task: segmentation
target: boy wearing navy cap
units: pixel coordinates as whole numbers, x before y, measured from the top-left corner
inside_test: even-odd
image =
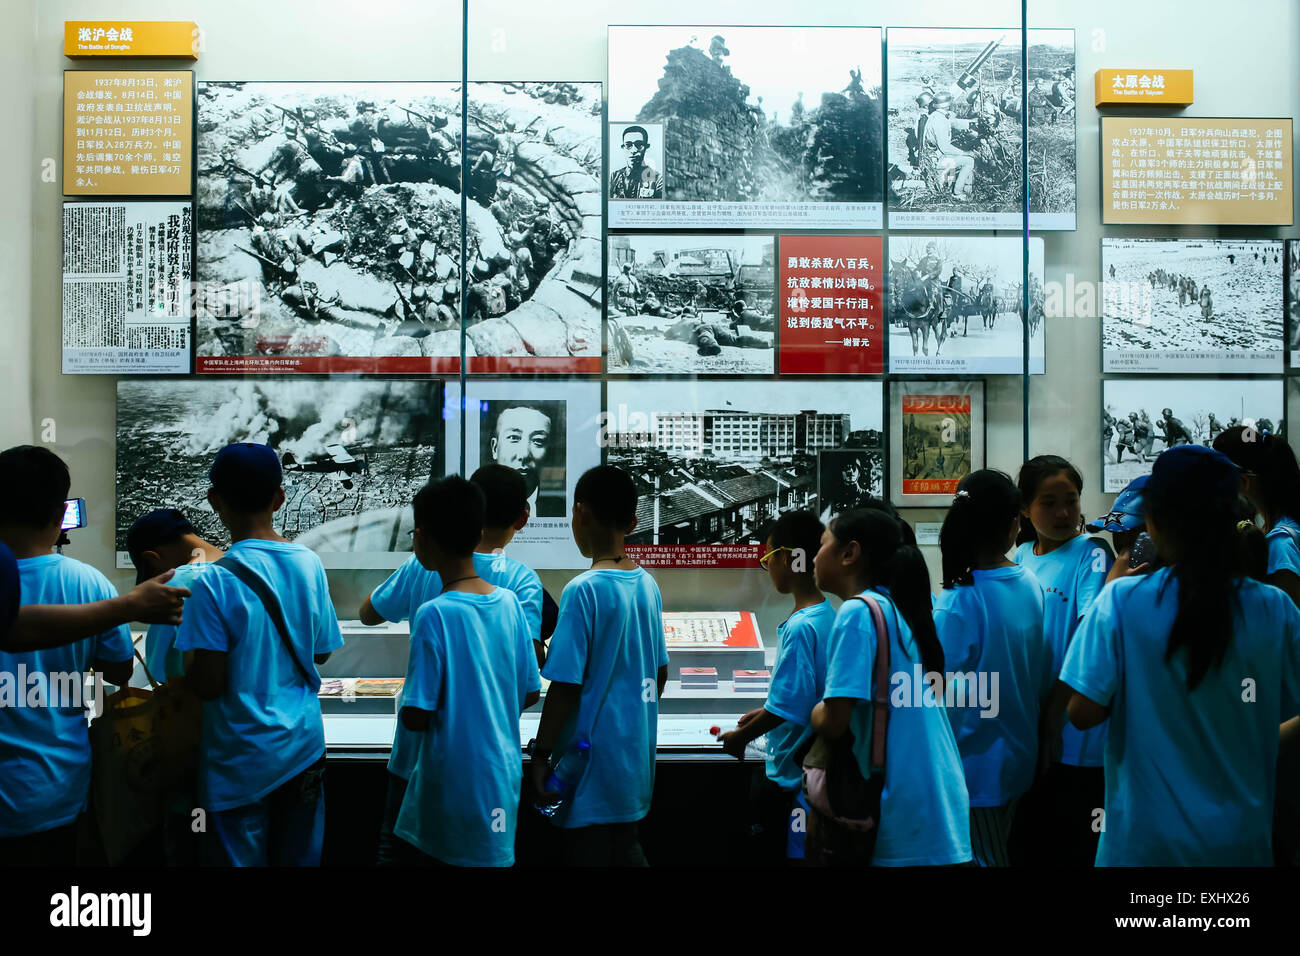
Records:
[[[220,450],[211,468],[208,500],[233,540],[226,557],[198,573],[175,646],[184,653],[186,678],[205,704],[198,793],[207,812],[210,861],[218,865],[319,865],[324,823],[323,783],[325,739],[318,694],[321,679],[315,668],[343,643],[323,567],[313,552],[280,536],[273,527],[274,514],[285,502],[279,458],[269,446],[237,442]]]
[[[218,560],[223,554],[219,548],[200,537],[183,513],[176,509],[160,508],[149,512],[135,521],[127,535],[127,548],[133,565],[137,571],[137,584],[171,569],[177,569],[171,580],[172,585],[189,588],[210,562]],[[183,673],[182,655],[174,648],[178,627],[170,624],[154,624],[147,630],[145,660],[149,671],[157,681],[168,680]]]

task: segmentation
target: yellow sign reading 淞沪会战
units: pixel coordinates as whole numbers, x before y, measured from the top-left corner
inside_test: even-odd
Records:
[[[1144,106],[1157,105],[1189,105],[1193,103],[1193,71],[1189,69],[1170,69],[1164,70],[1103,68],[1095,73],[1095,106],[1139,104]]]
[[[177,57],[197,59],[199,46],[199,31],[194,21],[65,20],[65,57],[111,56],[152,57]]]
[[[191,194],[194,107],[192,71],[114,70],[66,70],[64,76],[64,136],[63,193],[69,196],[168,196]]]

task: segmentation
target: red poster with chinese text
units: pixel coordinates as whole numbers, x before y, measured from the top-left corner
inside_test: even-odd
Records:
[[[877,236],[800,236],[781,236],[778,255],[779,269],[777,299],[780,304],[779,372],[783,374],[881,374],[884,367],[884,332],[881,307],[882,267],[882,239]]]
[[[971,414],[972,402],[970,394],[908,394],[901,397],[903,468],[902,490],[904,495],[955,494],[959,483],[971,470],[972,451],[971,438]]]

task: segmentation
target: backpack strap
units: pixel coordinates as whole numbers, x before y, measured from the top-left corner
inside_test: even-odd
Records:
[[[288,627],[278,600],[266,582],[255,572],[228,554],[215,562],[215,566],[224,568],[240,581],[257,596],[271,620],[288,654],[309,690],[316,694],[320,688],[320,678],[314,667],[309,671],[300,660],[289,636]]]
[[[873,670],[871,765],[873,773],[883,772],[885,766],[887,733],[890,707],[889,690],[891,673],[890,664],[890,649],[891,637],[880,606],[873,595],[863,593],[849,598],[863,601],[868,606],[877,638],[877,644]]]

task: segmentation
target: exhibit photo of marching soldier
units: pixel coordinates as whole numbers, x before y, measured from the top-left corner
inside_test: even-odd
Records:
[[[278,455],[285,502],[275,513],[276,532],[317,552],[328,567],[372,566],[361,555],[409,552],[413,522],[408,502],[431,478],[443,475],[444,452],[442,382],[425,380],[328,380],[314,377],[239,379],[207,377],[187,380],[120,380],[117,388],[116,551],[127,552],[127,532],[137,518],[162,504],[182,510],[200,536],[216,544],[228,544],[228,534],[208,501],[209,467],[216,452],[236,441],[269,445]]]
[[[1288,342],[1290,354],[1290,366],[1300,368],[1300,241],[1289,239],[1285,243],[1287,268],[1286,273],[1286,307],[1288,319]]]
[[[608,238],[607,339],[607,371],[620,373],[769,374],[775,370],[774,237],[758,236],[678,234],[617,235]]]
[[[1031,374],[1043,374],[1045,367],[1044,241],[1040,238],[1029,239],[1030,261],[1028,307],[1025,311],[1023,249],[1020,239],[1007,237],[916,236],[895,234],[888,243],[889,264],[885,302],[889,333],[889,367],[895,373],[964,372],[987,374],[1020,374],[1023,367],[1023,329],[1027,324],[1030,337],[1029,365]]]
[[[1164,239],[1102,238],[1102,334],[1105,371],[1280,372],[1283,366],[1284,244],[1277,240]]]
[[[466,355],[488,357],[585,356],[597,361],[600,353],[601,176],[601,88],[599,83],[471,83],[465,157],[461,155],[461,89],[452,83],[200,83],[197,210],[198,371],[427,371],[449,366],[432,360],[460,355],[463,317]],[[465,276],[461,277],[461,182],[467,193]]]
[[[1023,114],[1027,97],[1029,121],[1028,152],[1030,227],[1038,229],[1074,229],[1077,191],[1075,54],[1073,30],[1029,30],[1028,77],[1022,75],[1019,30],[889,28],[888,33],[888,200],[891,226],[923,228],[1020,228],[1022,205]]]
[[[627,435],[611,429],[608,435],[608,461],[631,474],[638,487],[638,524],[627,543],[651,545],[718,545],[762,543],[760,535],[767,522],[790,510],[805,509],[817,512],[884,495],[883,388],[881,382],[854,380],[783,381],[780,390],[763,381],[617,381],[609,383],[607,403],[614,425],[626,422]]]
[[[1278,379],[1104,379],[1101,429],[1104,479],[1104,492],[1120,492],[1132,479],[1150,472],[1152,462],[1164,450],[1186,444],[1210,445],[1221,432],[1246,425],[1262,433],[1285,436],[1283,383]]]
[[[824,207],[796,224],[814,229],[837,225],[879,228],[882,198],[883,108],[879,28],[859,27],[661,26],[614,26],[609,31],[609,117],[620,122],[611,128],[610,148],[624,155],[610,158],[610,225],[651,227],[752,225],[796,225],[780,208],[767,207],[755,220],[737,219],[744,211],[732,209],[718,222],[673,219],[672,202],[793,204],[818,203]],[[620,221],[622,200],[661,199],[669,201],[631,221]],[[873,204],[871,209],[833,210],[834,204]],[[648,157],[661,147],[663,159],[657,170]]]

